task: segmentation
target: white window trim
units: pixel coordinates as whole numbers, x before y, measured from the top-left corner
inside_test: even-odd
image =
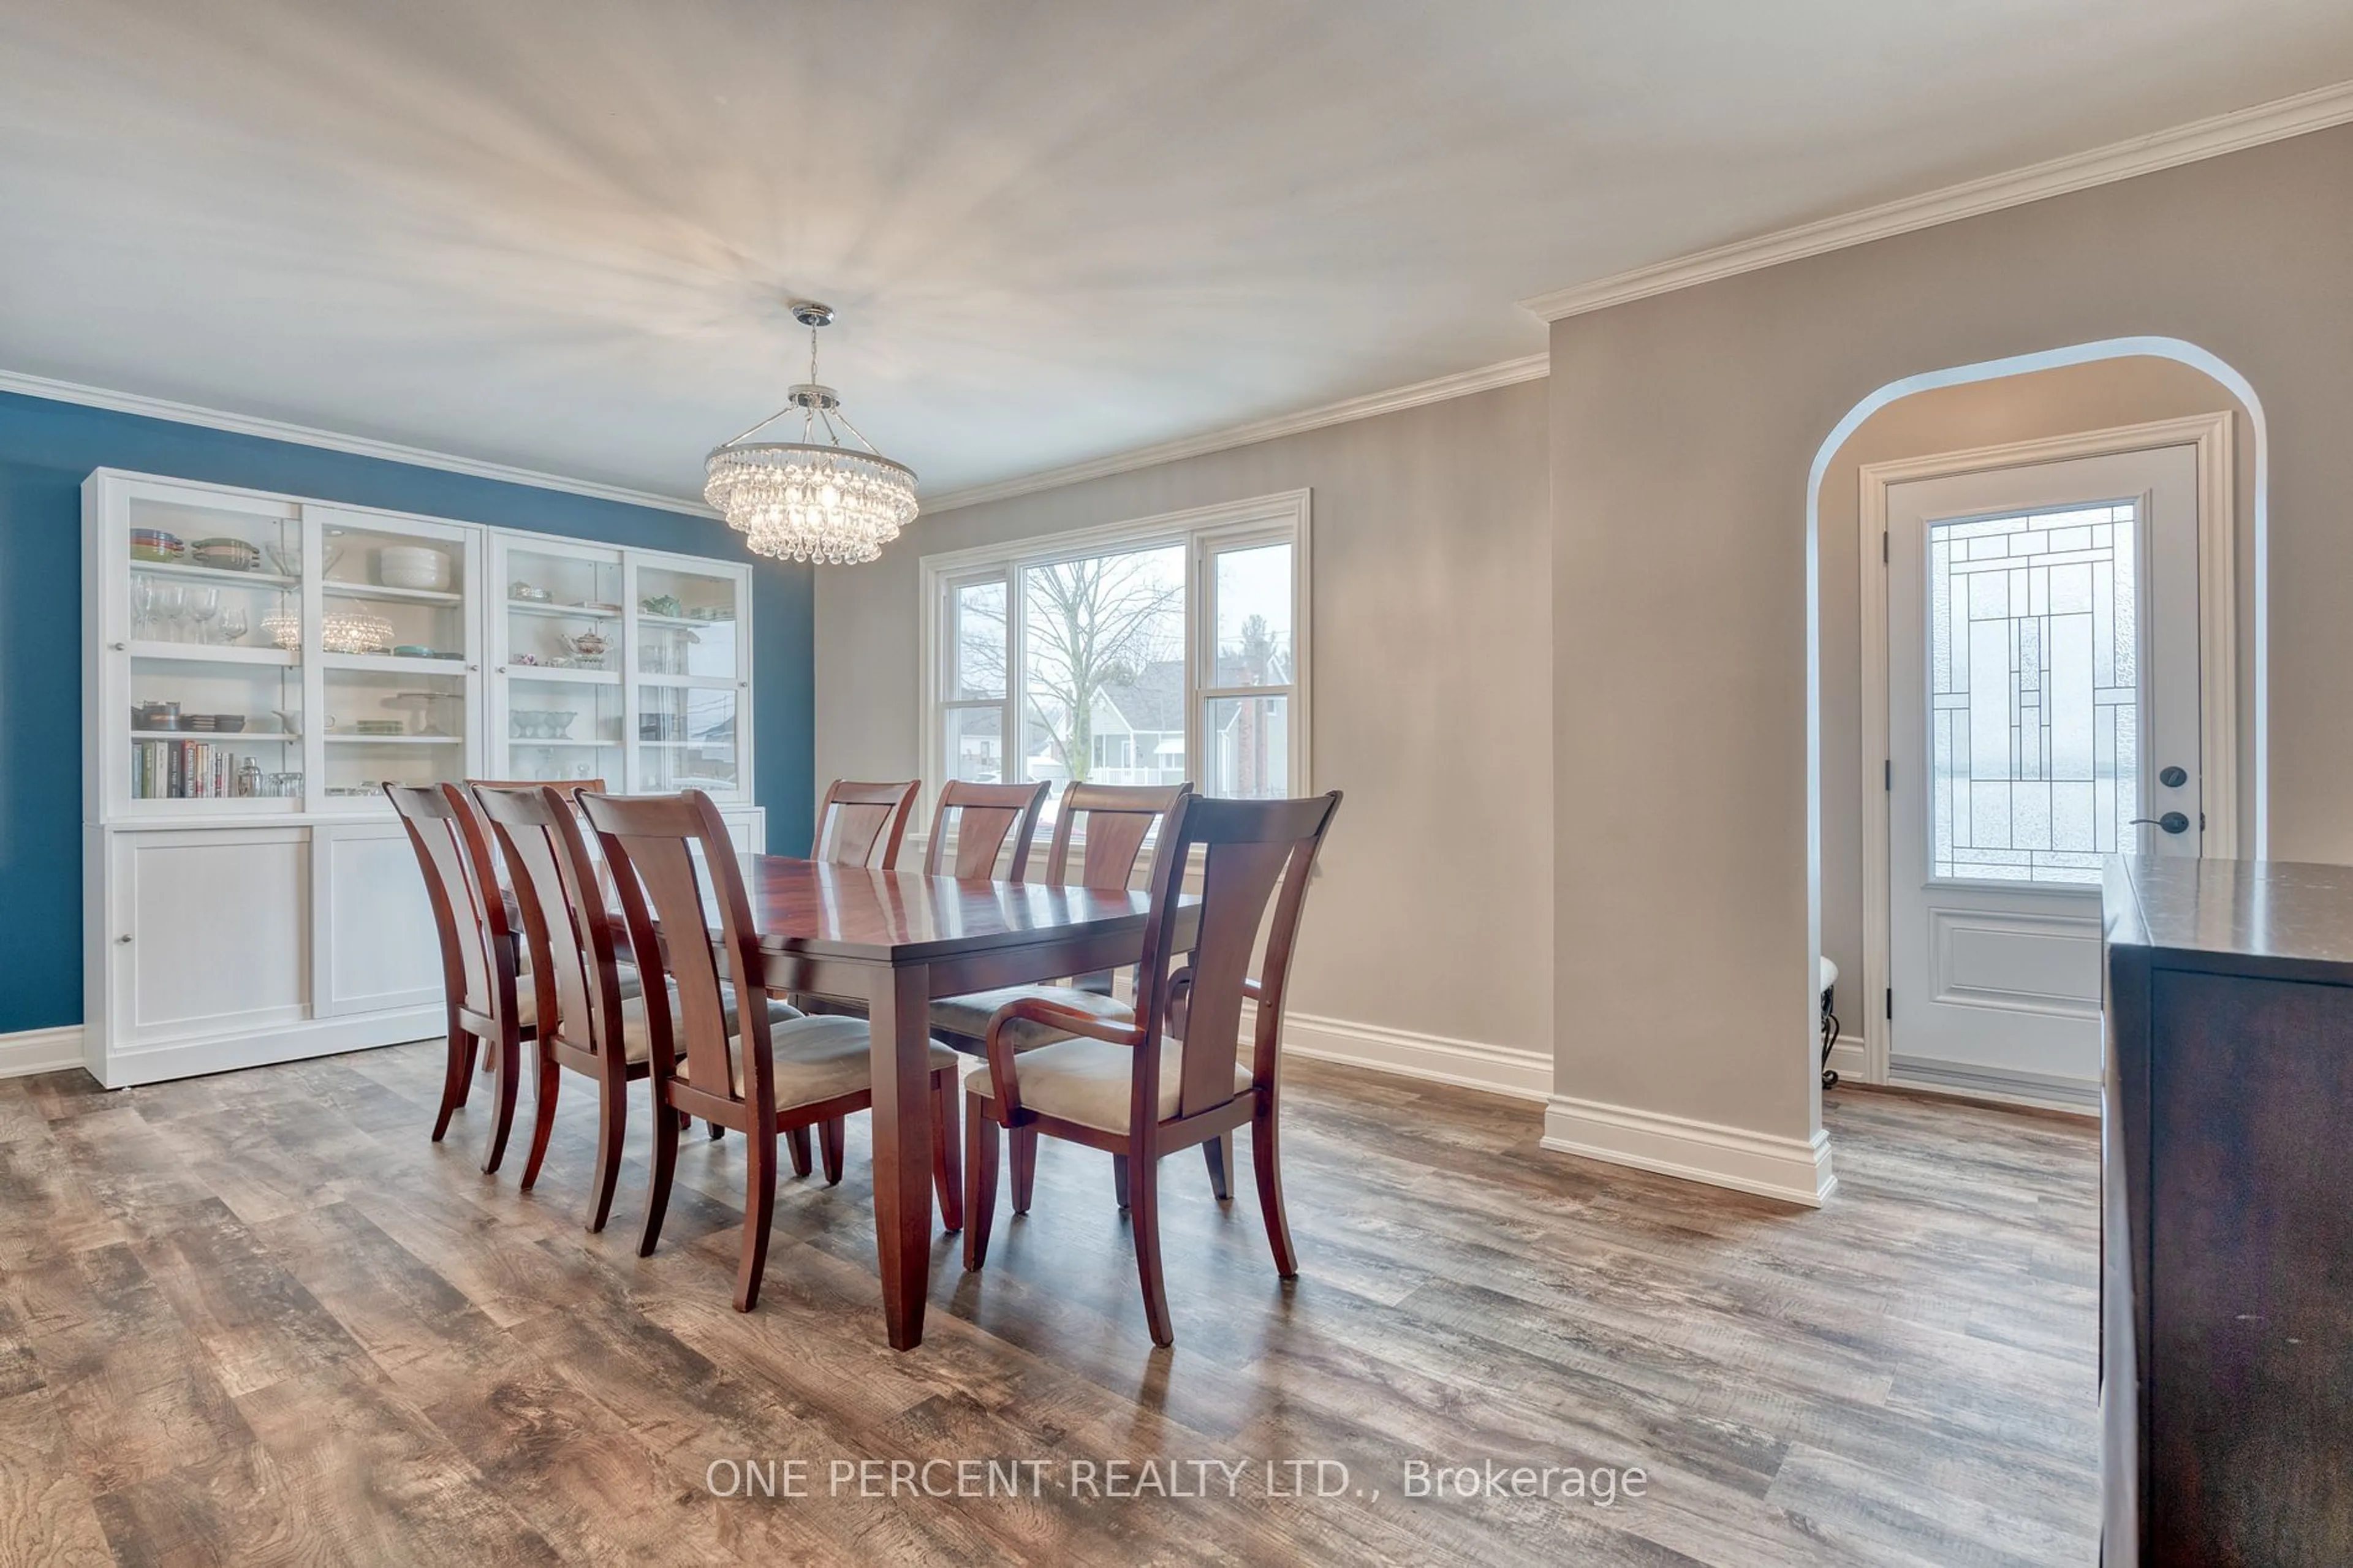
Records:
[[[944,700],[948,585],[998,575],[1008,583],[1008,625],[1018,621],[1011,585],[1016,569],[1110,550],[1157,543],[1187,546],[1187,632],[1184,686],[1187,723],[1187,775],[1198,785],[1207,769],[1203,717],[1208,699],[1229,692],[1199,684],[1216,629],[1208,566],[1211,552],[1253,543],[1289,542],[1293,548],[1293,677],[1289,686],[1291,791],[1299,796],[1312,793],[1312,492],[1304,489],[1139,519],[923,556],[919,562],[918,619],[920,632],[923,822],[927,830],[947,770],[942,715],[948,707],[999,707],[1006,715],[1002,730],[1008,773],[1020,732],[1009,668],[1008,696],[1000,701],[953,702]],[[1254,694],[1283,689],[1247,689]]]

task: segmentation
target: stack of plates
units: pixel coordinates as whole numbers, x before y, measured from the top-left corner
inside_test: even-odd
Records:
[[[160,530],[134,528],[130,531],[130,553],[134,560],[163,563],[179,563],[185,553],[185,543],[177,536]]]
[[[239,538],[221,536],[197,540],[189,548],[190,558],[195,564],[215,569],[245,572],[257,571],[261,563],[261,552],[256,545]]]
[[[444,550],[423,546],[388,545],[378,550],[377,574],[382,585],[412,589],[448,590],[450,580],[450,559]]]
[[[372,736],[401,735],[406,733],[406,727],[402,721],[396,720],[359,720],[353,724],[352,729],[357,734]]]

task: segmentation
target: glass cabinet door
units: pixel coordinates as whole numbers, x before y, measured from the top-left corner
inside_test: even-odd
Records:
[[[159,489],[132,490],[107,539],[121,565],[121,601],[107,607],[107,638],[124,652],[128,683],[114,721],[128,728],[120,799],[173,804],[142,811],[215,810],[226,803],[295,798],[302,795],[301,525],[296,507],[284,502]]]
[[[626,650],[625,573],[620,551],[502,540],[500,557],[500,705],[492,741],[498,777],[552,782],[601,781],[615,790],[626,788],[627,742],[622,668]]]
[[[700,570],[673,559],[634,561],[634,614],[631,637],[635,737],[633,788],[651,793],[697,787],[721,798],[737,798],[744,793],[744,646],[741,637],[749,579],[743,574]]]
[[[738,694],[731,682],[723,689],[673,684],[641,684],[638,689],[638,789],[642,792],[669,792],[692,787],[716,795],[732,796],[740,790],[742,774],[737,736]]]
[[[466,775],[472,723],[475,618],[468,610],[479,546],[469,532],[313,507],[315,531],[307,542],[315,552],[315,656],[322,668],[319,720],[323,798],[330,802],[363,801],[378,795],[386,781],[414,785],[461,781]]]

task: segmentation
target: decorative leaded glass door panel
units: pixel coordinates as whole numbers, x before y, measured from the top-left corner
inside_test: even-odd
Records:
[[[2198,480],[2195,447],[2182,446],[1891,485],[1888,495],[1890,1077],[1967,1090],[2022,1093],[2093,1107],[2099,1071],[2099,892],[2104,858],[2118,852],[2197,854],[2201,829],[2198,694]]]

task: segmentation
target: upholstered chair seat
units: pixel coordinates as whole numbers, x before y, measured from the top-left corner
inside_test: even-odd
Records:
[[[1130,1131],[1134,1048],[1082,1037],[1066,1037],[1033,1047],[1022,1055],[1018,1077],[1023,1104],[1028,1110],[1110,1133],[1125,1134]],[[1182,1045],[1170,1040],[1162,1045],[1155,1118],[1163,1121],[1176,1117],[1182,1080]],[[967,1092],[987,1100],[996,1096],[991,1069],[984,1066],[965,1081]],[[1238,1062],[1233,1072],[1235,1095],[1248,1094],[1253,1083],[1250,1067]]]

